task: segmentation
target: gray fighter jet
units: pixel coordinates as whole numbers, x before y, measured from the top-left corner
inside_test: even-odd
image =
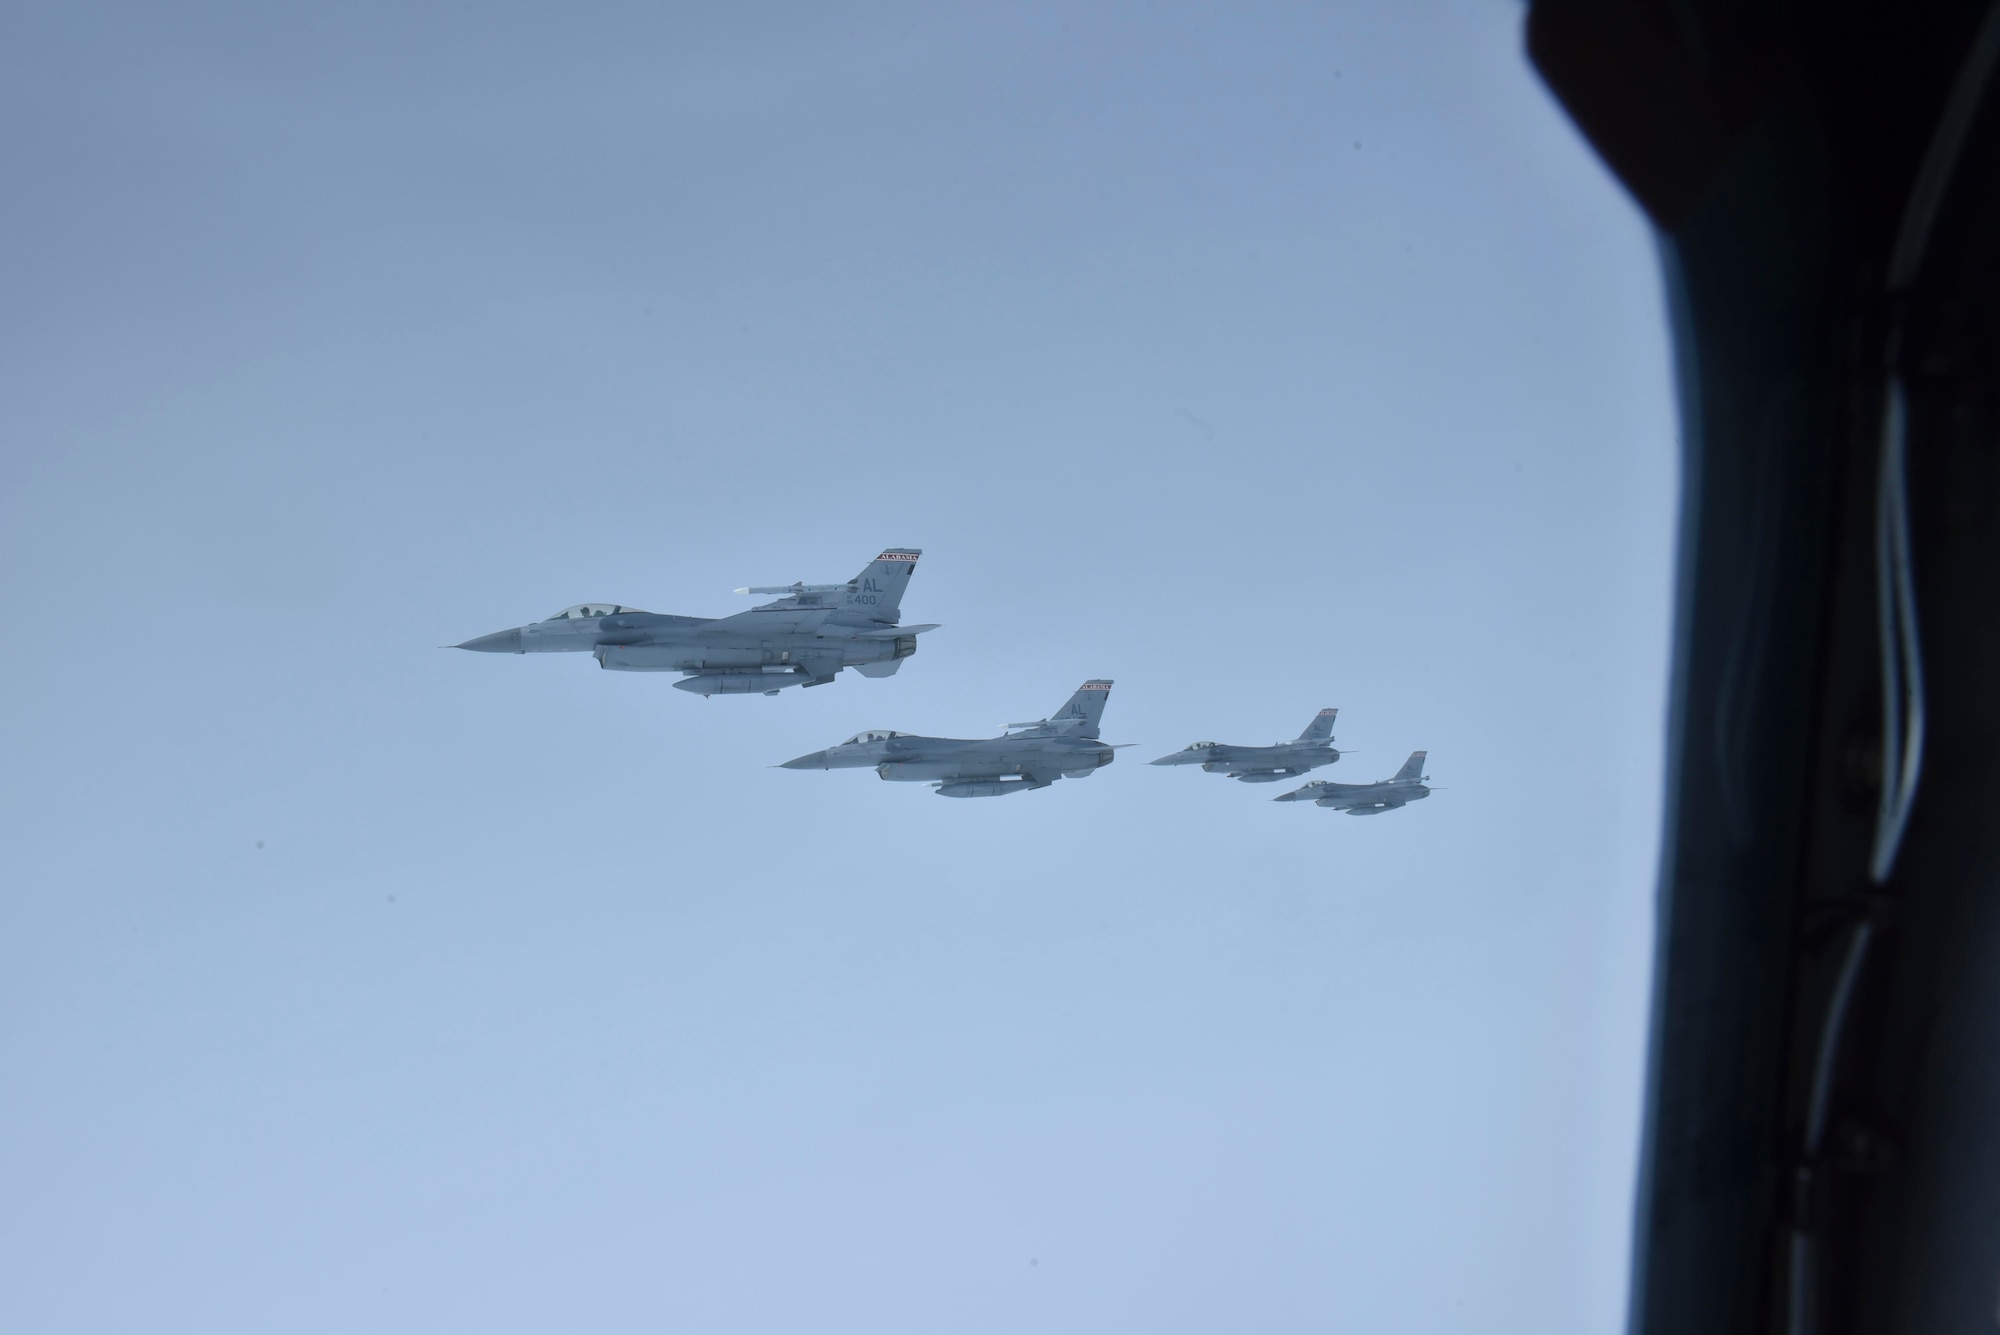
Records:
[[[1426,751],[1415,751],[1392,778],[1371,784],[1346,784],[1327,781],[1316,781],[1273,799],[1277,801],[1313,801],[1317,806],[1343,811],[1352,816],[1374,815],[1397,809],[1410,802],[1428,797],[1431,791],[1426,785],[1429,777],[1422,773],[1427,755]]]
[[[935,624],[899,626],[900,601],[921,550],[892,547],[845,584],[742,588],[737,594],[783,595],[774,601],[722,619],[650,613],[613,603],[578,604],[530,625],[478,637],[453,647],[489,653],[591,652],[604,670],[684,673],[676,688],[704,695],[758,693],[775,696],[785,686],[816,686],[830,682],[847,666],[869,677],[889,677],[916,651],[918,634],[938,628]]]
[[[1181,751],[1152,761],[1153,766],[1199,764],[1206,773],[1221,773],[1247,783],[1272,782],[1306,773],[1315,768],[1339,761],[1341,753],[1332,746],[1332,731],[1337,709],[1322,709],[1295,740],[1266,747],[1238,746],[1207,741],[1197,742]]]
[[[863,731],[839,745],[785,762],[783,769],[873,768],[883,780],[933,782],[939,795],[962,798],[996,796],[1046,787],[1062,777],[1085,778],[1114,760],[1116,748],[1099,741],[1099,723],[1113,683],[1107,679],[1087,681],[1054,716],[1037,722],[1009,724],[1005,735],[988,739],[937,738],[886,730]]]

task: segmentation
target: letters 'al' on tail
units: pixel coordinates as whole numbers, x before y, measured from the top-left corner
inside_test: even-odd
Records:
[[[1410,782],[1422,780],[1428,751],[1419,750],[1413,752],[1402,767],[1393,778],[1391,782]]]
[[[1319,711],[1309,723],[1296,740],[1301,741],[1324,741],[1331,737],[1337,712],[1337,708],[1327,708]]]
[[[893,624],[899,620],[901,599],[921,554],[921,549],[894,547],[884,551],[852,580],[842,599],[842,607],[872,620]]]
[[[1047,722],[1059,725],[1070,719],[1082,720],[1081,725],[1074,725],[1083,736],[1094,738],[1099,736],[1099,725],[1113,682],[1108,679],[1093,679],[1084,683],[1056,713],[1050,716]]]

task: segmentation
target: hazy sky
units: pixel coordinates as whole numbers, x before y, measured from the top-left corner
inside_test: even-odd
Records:
[[[1603,1332],[1621,1322],[1648,980],[1675,487],[1667,357],[1649,237],[1524,63],[1513,4],[271,4],[21,5],[0,19],[0,566],[14,626],[0,688],[0,1327],[12,1332],[857,1332]],[[592,599],[708,616],[742,609],[735,585],[845,579],[888,543],[923,547],[905,619],[944,624],[894,679],[708,701],[577,656],[485,657],[436,648]],[[1000,800],[953,802],[866,774],[767,768],[871,726],[974,737],[1051,710],[1090,675],[1115,677],[1104,735],[1140,745],[1095,777]],[[1376,779],[1425,746],[1438,795],[1373,821],[1268,801],[1276,790],[1140,763],[1196,740],[1276,741],[1338,705],[1341,780]]]

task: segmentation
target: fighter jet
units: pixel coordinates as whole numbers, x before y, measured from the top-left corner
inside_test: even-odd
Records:
[[[1273,799],[1277,801],[1313,801],[1317,806],[1343,811],[1352,816],[1374,815],[1401,808],[1409,802],[1429,797],[1431,791],[1426,785],[1428,777],[1422,773],[1427,755],[1426,751],[1415,751],[1392,778],[1370,784],[1346,784],[1327,781],[1316,781]]]
[[[1302,774],[1339,760],[1342,754],[1332,746],[1332,731],[1337,709],[1322,709],[1295,740],[1266,747],[1238,746],[1207,741],[1197,742],[1181,751],[1152,761],[1153,765],[1175,765],[1200,764],[1206,773],[1220,773],[1247,783],[1272,782]]]
[[[1053,717],[1029,723],[1008,724],[1005,735],[988,739],[936,738],[888,730],[863,731],[839,745],[785,762],[783,769],[873,768],[883,780],[932,782],[939,796],[964,798],[997,796],[1046,787],[1062,777],[1083,778],[1114,761],[1116,748],[1099,741],[1099,723],[1113,682],[1088,680]]]
[[[703,695],[760,693],[773,696],[785,687],[829,684],[847,666],[870,678],[891,676],[917,648],[917,637],[937,624],[899,626],[900,600],[921,552],[913,548],[887,549],[848,583],[741,588],[738,594],[783,595],[774,601],[722,619],[651,613],[610,603],[576,604],[539,622],[471,639],[454,648],[493,653],[590,652],[604,670],[683,673],[674,687]]]

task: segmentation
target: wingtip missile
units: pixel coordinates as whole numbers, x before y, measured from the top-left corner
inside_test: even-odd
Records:
[[[829,584],[806,584],[800,582],[785,586],[751,586],[738,588],[732,591],[740,595],[775,596],[788,596],[845,591],[853,587],[851,583]]]

